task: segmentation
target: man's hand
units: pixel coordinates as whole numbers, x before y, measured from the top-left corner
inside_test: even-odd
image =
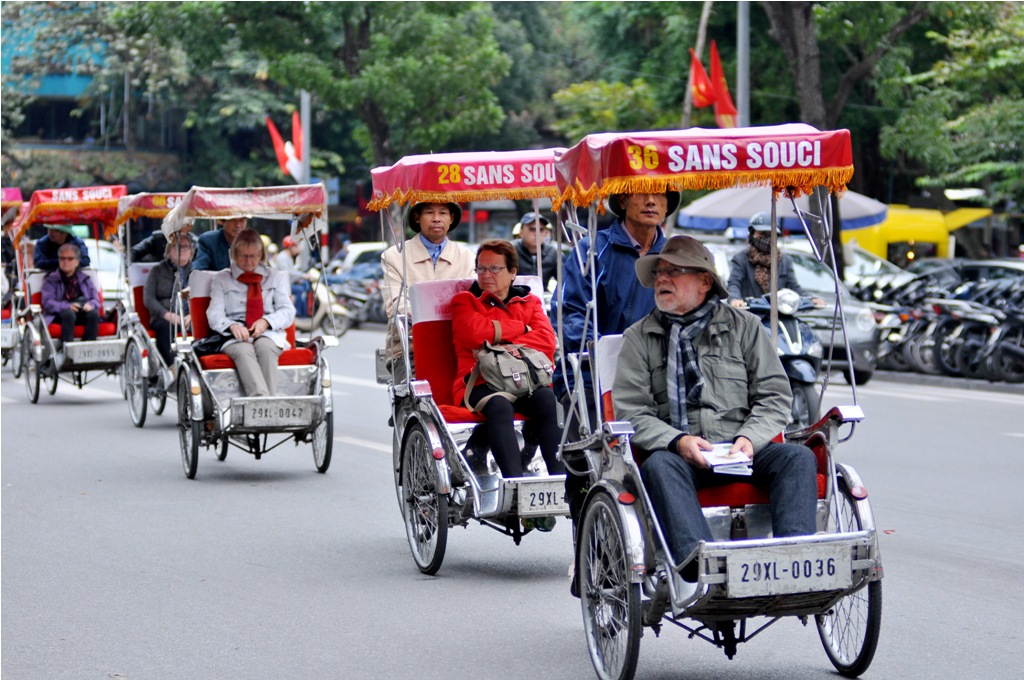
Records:
[[[740,298],[736,298],[729,301],[730,305],[737,308],[742,308],[746,307],[746,302]]]
[[[700,437],[693,435],[684,435],[677,444],[678,452],[689,464],[697,468],[708,470],[709,466],[701,451],[713,449],[712,445],[706,440]]]
[[[250,330],[253,338],[257,338],[270,328],[270,323],[264,318],[262,317],[255,321],[249,330]]]
[[[826,305],[825,300],[819,297],[813,297],[811,301],[817,309],[823,309]]]
[[[736,439],[736,440],[730,449],[730,454],[741,452],[748,458],[752,460],[754,456],[754,451],[752,443],[748,438],[741,436]]]

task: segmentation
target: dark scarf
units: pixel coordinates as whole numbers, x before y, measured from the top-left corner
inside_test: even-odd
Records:
[[[67,275],[61,270],[61,277],[63,281],[65,294],[64,295],[65,300],[70,302],[83,297],[83,295],[78,277],[78,272],[77,270],[70,275]]]
[[[669,334],[667,349],[667,388],[670,404],[670,423],[674,428],[689,433],[687,406],[699,406],[704,382],[700,369],[693,341],[704,332],[719,301],[715,298],[711,298],[698,308],[684,315],[679,315],[662,312],[662,325]]]
[[[754,266],[754,277],[763,294],[770,290],[770,237],[752,235],[747,249],[749,261]],[[781,263],[781,249],[777,255],[777,261]]]

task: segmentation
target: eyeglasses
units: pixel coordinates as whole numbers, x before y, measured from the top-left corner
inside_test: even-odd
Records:
[[[497,274],[503,270],[508,268],[505,266],[501,266],[496,265],[492,266],[480,266],[475,269],[477,274],[482,274],[487,272],[493,275]]]
[[[704,270],[696,268],[682,267],[675,266],[671,267],[656,267],[653,272],[655,278],[663,274],[668,276],[671,278],[675,278],[687,274],[692,274],[703,273]]]
[[[62,257],[58,257],[59,262],[60,261],[76,261],[80,259],[78,257],[68,256],[64,256]]]

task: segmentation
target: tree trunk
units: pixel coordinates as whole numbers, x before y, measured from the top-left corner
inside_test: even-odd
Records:
[[[762,2],[771,25],[769,35],[778,42],[790,63],[799,104],[801,121],[821,129],[827,129],[827,119],[821,83],[820,58],[812,2]]]

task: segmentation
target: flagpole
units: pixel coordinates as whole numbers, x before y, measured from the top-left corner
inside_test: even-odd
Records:
[[[713,0],[704,0],[702,11],[699,23],[695,51],[699,59],[703,52],[709,18]],[[684,103],[683,112],[681,120],[681,128],[685,129],[690,127],[690,120],[692,111],[693,99],[692,91],[693,85],[693,76],[692,69],[690,69],[684,99]]]
[[[749,0],[740,0],[738,4],[737,37],[737,100],[738,118],[737,123],[739,127],[746,127],[750,125],[749,97],[750,93],[749,58],[749,41],[750,35],[749,12]]]

